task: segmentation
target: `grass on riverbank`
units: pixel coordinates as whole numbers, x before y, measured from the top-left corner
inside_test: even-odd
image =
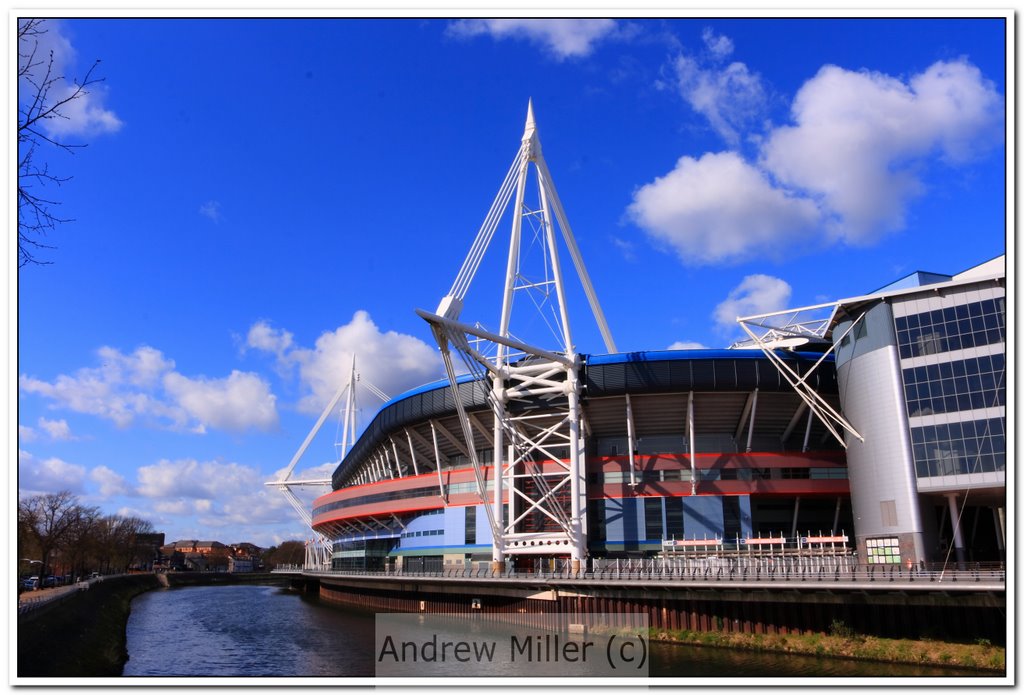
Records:
[[[699,632],[680,630],[650,629],[652,639],[689,645],[718,647],[832,657],[851,658],[924,665],[956,667],[991,672],[1006,673],[1005,648],[991,645],[986,639],[973,644],[964,644],[927,640],[890,639],[856,634],[841,624],[835,624],[829,634],[788,635]]]
[[[79,592],[58,604],[40,608],[21,617],[18,623],[18,677],[87,677],[120,676],[127,657],[125,631],[132,598],[157,586],[157,578],[150,574],[109,579],[94,584],[89,590]]]

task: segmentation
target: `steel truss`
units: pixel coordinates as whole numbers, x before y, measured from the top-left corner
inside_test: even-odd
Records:
[[[839,430],[845,430],[863,443],[864,437],[808,383],[811,375],[863,318],[864,314],[859,315],[839,337],[832,336],[832,328],[840,303],[835,302],[739,318],[737,322],[751,340],[732,344],[733,349],[758,348],[768,357],[806,405],[843,447],[847,446],[845,439]],[[782,349],[793,350],[810,344],[828,347],[814,365],[802,376],[790,367],[776,351]],[[828,311],[827,317],[821,317],[823,311]]]
[[[572,340],[555,229],[556,225],[569,252],[608,352],[617,351],[540,148],[531,102],[520,147],[450,292],[442,299],[436,312],[416,311],[429,322],[443,358],[467,450],[492,532],[494,564],[503,567],[506,555],[567,555],[577,564],[587,555],[585,458],[580,401],[579,360]],[[514,193],[515,197],[500,323],[496,333],[458,320],[466,294]],[[472,387],[483,389],[493,415],[493,496],[488,505],[486,481],[474,441],[472,419],[463,406],[452,353],[456,353],[475,380]],[[516,339],[510,329],[514,297],[526,294],[561,346],[551,351]],[[522,242],[533,242],[542,247],[542,277],[528,276]],[[532,163],[536,179],[538,202],[526,205],[526,185]]]
[[[388,397],[367,381],[361,381],[355,367],[355,358],[353,354],[349,380],[338,389],[301,445],[292,458],[284,473],[277,480],[265,482],[266,486],[278,489],[313,533],[313,538],[306,542],[306,567],[310,569],[331,567],[332,539],[314,529],[311,512],[295,493],[293,488],[306,487],[330,487],[332,479],[291,479],[291,475],[312,441],[341,400],[347,394],[346,405],[343,412],[343,433],[339,451],[339,460],[343,459],[355,439],[356,415],[356,402],[355,395],[356,383],[362,383],[375,395],[386,401]]]

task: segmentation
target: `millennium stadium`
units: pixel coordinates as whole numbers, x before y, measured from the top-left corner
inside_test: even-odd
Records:
[[[722,350],[617,351],[541,150],[531,104],[522,143],[451,290],[433,312],[418,310],[437,342],[448,377],[388,400],[357,439],[351,409],[346,411],[346,445],[327,492],[301,512],[317,536],[306,563],[332,571],[437,572],[452,568],[487,567],[493,572],[582,571],[612,562],[778,556],[835,557],[852,566],[921,567],[1003,562],[1006,554],[1006,361],[1005,256],[953,275],[917,272],[862,297],[737,319],[748,338]],[[467,293],[502,220],[511,217],[511,238],[498,245],[509,248],[499,324],[488,329],[462,313]],[[565,288],[574,270],[605,342],[601,351],[577,353],[571,332]],[[550,339],[526,339],[516,321],[539,306],[546,312]],[[539,291],[542,300],[513,300]],[[324,414],[337,407],[343,388]],[[350,400],[357,377],[353,363]]]

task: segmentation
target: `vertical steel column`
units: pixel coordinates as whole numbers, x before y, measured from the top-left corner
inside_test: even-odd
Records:
[[[953,532],[953,536],[958,568],[963,568],[966,562],[966,556],[962,534],[960,527],[961,517],[956,503],[957,493],[947,493],[947,498]]]
[[[567,301],[562,270],[557,251],[557,244],[549,211],[548,194],[557,200],[557,195],[553,190],[544,170],[540,169],[540,181],[539,192],[541,203],[543,223],[559,307],[565,353],[574,363],[572,368],[567,371],[566,388],[568,397],[569,425],[571,508],[571,524],[573,539],[572,570],[577,573],[587,554],[587,545],[584,522],[582,516],[586,507],[586,482],[581,447],[579,398],[580,390],[578,374],[579,362],[572,340]],[[539,141],[533,139],[533,133],[528,124],[528,132],[534,145],[531,149],[531,158],[541,159]]]
[[[814,413],[813,409],[809,409],[808,416],[802,448],[802,452],[807,452],[809,445],[809,440]]]
[[[503,466],[501,461],[503,444],[502,421],[505,415],[504,410],[505,394],[504,379],[500,376],[495,376],[492,383],[492,395],[494,411],[494,493],[492,508],[497,534],[493,534],[492,563],[495,571],[503,571],[505,559],[505,536],[506,520],[503,514],[502,498]],[[531,152],[529,148],[519,167],[516,189],[512,227],[507,263],[501,316],[498,336],[509,338],[509,329],[520,249],[523,205],[526,181]],[[507,369],[507,347],[498,342],[495,366],[503,375]],[[524,144],[532,141],[534,131],[529,120],[523,138]],[[515,475],[513,466],[509,475]]]
[[[440,495],[447,505],[447,496],[445,492],[442,476],[442,467],[436,430],[435,425],[433,420],[430,420],[436,468],[438,480]]]
[[[1005,522],[1004,511],[1002,507],[994,507],[992,510],[996,533],[997,549],[1002,553],[1005,549]]]
[[[514,490],[515,480],[514,475],[514,469],[509,470],[507,490],[507,517],[510,522],[518,517],[518,500]],[[511,464],[515,462],[516,454],[514,445],[510,443],[507,447],[506,454],[506,461]]]
[[[396,467],[399,473],[399,477],[404,477],[403,467],[401,464],[399,456],[397,450],[397,445],[393,437],[389,437],[390,441],[392,445],[393,452],[395,457]]]
[[[494,406],[493,439],[494,437],[492,477],[494,481],[494,487],[492,504],[494,518],[501,533],[493,538],[492,551],[492,569],[496,572],[503,572],[505,568],[505,537],[506,523],[503,513],[503,480],[505,476],[503,459],[504,450],[502,418],[504,414],[503,400],[504,388],[503,379],[499,376],[494,376],[492,390],[492,397],[495,401]],[[509,495],[510,501],[513,494],[511,488],[514,477],[510,482],[510,490]],[[509,462],[511,473],[514,460],[510,457]],[[509,518],[513,518],[510,509]],[[499,345],[500,353],[503,347]]]
[[[753,392],[753,397],[748,426],[748,433],[746,447],[746,452],[749,453],[752,451],[752,437],[756,414],[758,395],[759,389],[755,388]]]
[[[572,556],[572,570],[578,573],[582,561],[586,559],[587,547],[581,519],[582,510],[586,507],[582,496],[586,494],[585,482],[582,478],[579,428],[580,422],[577,365],[569,370],[567,387],[570,439],[570,474],[571,502]]]
[[[688,395],[687,416],[687,427],[689,439],[691,474],[691,496],[696,495],[697,475],[695,462],[696,458],[695,431],[694,394],[691,390]]]
[[[625,398],[627,425],[627,431],[628,457],[630,473],[630,487],[635,488],[637,484],[635,473],[635,434],[630,394],[626,393]]]
[[[418,467],[414,448],[411,437],[411,435],[407,428],[406,430],[407,440],[410,452],[414,475],[419,475]]]

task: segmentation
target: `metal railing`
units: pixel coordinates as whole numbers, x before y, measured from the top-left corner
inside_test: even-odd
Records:
[[[559,580],[606,582],[627,581],[701,583],[801,583],[913,584],[920,588],[937,585],[966,587],[979,584],[1006,586],[1006,567],[979,564],[963,569],[952,569],[939,566],[867,565],[857,564],[855,556],[793,557],[754,557],[665,559],[661,558],[606,560],[590,560],[585,568],[575,571],[566,563],[554,562],[547,567],[524,571],[511,566],[500,572],[492,569],[489,563],[478,563],[472,566],[448,566],[433,570],[388,569],[374,570],[310,568],[291,568],[274,570],[323,576],[406,577],[470,580],[510,580],[514,581]]]
[[[93,578],[58,587],[29,591],[19,594],[18,599],[18,614],[21,615],[47,605],[66,600],[80,591],[88,590],[93,584],[119,575],[111,575],[104,577]]]

